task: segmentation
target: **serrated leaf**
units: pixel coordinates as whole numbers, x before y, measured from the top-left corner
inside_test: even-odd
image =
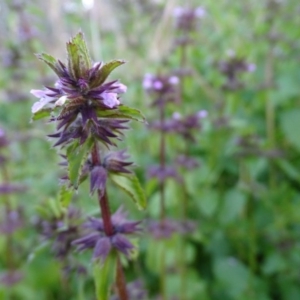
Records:
[[[74,43],[70,42],[68,42],[66,48],[67,48],[68,60],[68,69],[71,75],[75,80],[80,78],[80,60],[78,51],[77,47]]]
[[[142,210],[146,208],[146,198],[143,190],[136,175],[132,174],[126,174],[128,175],[121,174],[111,173],[110,172],[109,177],[114,183],[115,184],[125,191],[132,199],[140,210]]]
[[[46,117],[49,117],[51,114],[52,109],[48,108],[44,109],[42,109],[33,114],[33,117],[32,115],[31,121],[36,121]]]
[[[73,192],[70,188],[69,190],[66,185],[62,185],[59,192],[59,202],[63,208],[68,208],[68,207],[70,203],[72,198]]]
[[[110,293],[111,287],[114,282],[116,266],[116,257],[114,253],[110,253],[103,263],[99,260],[97,260],[94,265],[94,279],[95,283],[96,293],[97,300],[109,300],[110,298]]]
[[[80,31],[77,35],[72,38],[70,42],[67,43],[68,63],[68,68],[70,72],[74,79],[78,79],[82,77],[84,77],[91,66],[91,61],[89,53],[82,33]]]
[[[67,148],[66,155],[67,153],[68,167],[68,171],[69,179],[74,188],[77,189],[79,184],[79,181],[81,177],[82,173],[82,169],[90,152],[93,143],[92,139],[88,139],[83,145],[79,145],[79,141],[77,140],[71,145]]]
[[[85,41],[84,36],[82,32],[79,32],[73,39],[73,43],[77,46],[80,57],[80,61],[83,68],[83,69],[87,70],[91,68],[91,60],[89,52]]]
[[[41,60],[47,64],[59,77],[60,75],[61,77],[62,73],[61,69],[57,61],[54,57],[50,55],[45,53],[40,53],[42,54],[36,54],[37,58]]]
[[[95,76],[95,79],[90,83],[90,87],[93,88],[98,86],[105,82],[105,81],[112,71],[116,68],[125,63],[125,61],[123,60],[114,60],[105,64],[100,68]]]
[[[110,118],[125,119],[133,120],[145,123],[146,121],[145,117],[144,116],[141,112],[140,110],[129,107],[124,105],[120,105],[117,109],[111,110],[106,110],[98,111],[97,114],[100,117]]]

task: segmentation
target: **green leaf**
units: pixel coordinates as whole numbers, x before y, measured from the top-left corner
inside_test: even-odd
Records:
[[[68,67],[69,71],[74,79],[78,79],[85,76],[90,68],[91,68],[91,59],[84,38],[83,33],[79,32],[77,35],[72,38],[70,42],[68,42],[66,48],[67,48],[68,58]]]
[[[212,217],[216,211],[218,207],[219,199],[219,195],[216,191],[209,189],[203,189],[199,195],[198,206],[201,212],[207,217]]]
[[[300,124],[300,110],[298,109],[294,109],[287,111],[283,112],[280,116],[280,123],[281,129],[285,135],[286,138],[290,143],[292,145],[299,151],[300,151],[300,136],[299,132]]]
[[[58,76],[61,76],[62,74],[62,70],[56,59],[50,55],[45,53],[40,53],[42,54],[36,54],[37,58],[41,60],[47,64]]]
[[[50,108],[45,108],[47,109],[42,109],[33,114],[33,115],[31,119],[31,121],[36,121],[46,117],[49,117],[51,114],[52,109]]]
[[[97,260],[94,264],[94,279],[95,283],[96,293],[97,300],[109,300],[111,287],[114,282],[116,266],[116,257],[114,253],[110,253],[103,263],[99,260]]]
[[[80,69],[84,71],[84,72],[90,69],[91,67],[91,60],[89,52],[85,42],[83,33],[81,32],[79,32],[73,39],[72,41],[77,47],[78,54],[80,59]]]
[[[223,224],[227,224],[236,220],[240,215],[240,218],[243,211],[244,211],[247,200],[245,193],[244,193],[239,190],[235,189],[231,189],[226,192],[224,199],[222,203],[221,212],[219,215],[220,216],[220,220]]]
[[[123,60],[114,60],[105,64],[100,68],[95,76],[95,78],[90,84],[90,88],[93,88],[98,86],[105,82],[105,81],[112,71],[116,68],[125,63],[125,61]]]
[[[99,116],[97,117],[113,118],[122,119],[126,119],[133,120],[145,123],[146,121],[145,117],[144,116],[141,112],[141,111],[124,105],[120,105],[117,109],[111,110],[98,110],[97,115]]]
[[[295,180],[299,182],[300,182],[300,173],[296,167],[291,163],[287,160],[283,159],[278,159],[275,161],[279,167],[283,170],[290,179]]]
[[[132,174],[128,175],[112,173],[111,174],[110,172],[109,177],[113,182],[127,193],[132,199],[140,210],[142,210],[146,208],[146,198],[143,190],[136,175]]]
[[[68,69],[73,79],[79,79],[80,77],[80,59],[77,46],[71,40],[69,43],[68,41],[66,48],[67,48],[68,58]]]
[[[215,260],[214,265],[214,274],[218,282],[220,283],[230,296],[230,299],[243,299],[243,296],[249,286],[250,278],[251,275],[248,268],[242,263],[238,260],[234,258],[228,257],[230,258],[220,258]]]
[[[70,181],[74,188],[77,189],[78,187],[80,178],[82,174],[82,169],[85,163],[90,152],[91,148],[93,144],[93,140],[92,139],[88,139],[83,145],[79,145],[79,141],[77,140],[71,145],[67,148],[66,155],[67,153],[68,167],[68,173]]]
[[[58,199],[59,197],[59,202],[63,208],[68,208],[69,205],[71,201],[73,193],[73,191],[67,188],[66,185],[62,185],[59,192]]]

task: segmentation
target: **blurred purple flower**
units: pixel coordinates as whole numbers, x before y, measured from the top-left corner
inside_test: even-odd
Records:
[[[149,127],[156,130],[167,132],[172,132],[177,133],[181,135],[186,139],[191,141],[195,140],[193,136],[193,130],[200,129],[201,129],[201,120],[207,116],[208,115],[207,111],[203,110],[200,111],[195,113],[187,116],[183,117],[178,113],[174,113],[171,119],[165,120],[162,124],[161,121],[155,121],[151,123],[150,123]]]
[[[9,144],[7,143],[9,143],[7,138],[6,135],[5,131],[1,128],[0,129],[0,148],[5,147]]]
[[[180,155],[176,158],[175,162],[178,166],[183,167],[190,170],[196,168],[200,166],[199,162],[195,159],[191,157],[189,157],[185,155]]]
[[[176,28],[182,31],[187,32],[191,32],[196,30],[197,28],[197,21],[198,19],[202,19],[206,14],[206,10],[202,7],[192,8],[176,7],[174,10],[173,14],[175,19]]]
[[[224,89],[231,90],[235,90],[243,87],[243,86],[242,82],[238,79],[238,74],[245,72],[254,72],[256,68],[256,65],[252,63],[247,63],[244,59],[237,57],[236,57],[234,53],[232,53],[227,61],[222,61],[218,63],[218,65],[220,72],[226,76],[226,81],[224,85],[223,86]]]
[[[23,277],[23,274],[20,272],[16,270],[10,270],[3,273],[0,276],[0,284],[1,284],[7,287],[11,287],[15,285],[21,281]]]
[[[12,234],[17,230],[23,227],[24,225],[23,213],[21,209],[20,208],[16,210],[14,210],[6,211],[2,221],[1,220],[0,227],[0,232],[3,234],[8,235]]]
[[[192,221],[188,220],[184,221],[179,221],[170,219],[166,219],[162,221],[150,221],[148,224],[148,229],[152,236],[156,239],[166,239],[170,238],[173,234],[177,233],[182,234],[186,234],[190,233],[194,231],[196,227],[196,223]]]
[[[62,216],[58,218],[54,218],[47,220],[42,218],[37,220],[35,225],[41,233],[44,239],[53,241],[52,246],[52,251],[57,258],[61,259],[69,255],[71,250],[71,242],[75,239],[79,237],[80,231],[81,217],[81,213],[76,207],[70,206],[65,216]]]
[[[27,188],[21,185],[14,184],[8,183],[2,183],[0,186],[0,195],[3,194],[20,193],[25,191],[26,189]]]
[[[127,221],[127,213],[124,212],[122,206],[113,214],[111,219],[113,226],[114,233],[110,236],[106,236],[104,232],[104,225],[102,219],[90,218],[84,226],[87,231],[86,235],[80,238],[73,241],[72,244],[77,246],[77,251],[82,251],[88,249],[94,249],[93,259],[97,259],[100,258],[103,262],[113,248],[120,252],[129,257],[135,247],[126,236],[127,235],[135,234],[141,230],[140,226],[140,221]]]
[[[128,296],[130,300],[139,300],[148,299],[147,296],[147,292],[141,280],[137,280],[127,284],[127,290]],[[120,298],[116,295],[115,295],[111,297],[110,300],[120,300]]]
[[[179,174],[176,169],[172,166],[162,166],[158,165],[156,166],[152,166],[148,168],[148,170],[147,174],[149,178],[155,178],[160,182],[164,182],[166,179],[171,178],[175,179],[177,182],[182,183],[183,181],[182,177]]]
[[[162,105],[166,103],[167,102],[172,102],[177,101],[179,96],[178,91],[179,78],[178,77],[173,75],[169,76],[165,76],[159,75],[160,76],[155,76],[151,74],[147,74],[144,76],[143,85],[144,89],[148,92],[155,95],[157,97],[153,105]]]

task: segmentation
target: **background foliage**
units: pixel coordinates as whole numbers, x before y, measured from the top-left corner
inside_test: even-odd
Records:
[[[61,272],[62,262],[58,262],[51,253],[52,241],[43,239],[38,223],[47,218],[41,209],[47,207],[50,216],[55,212],[57,201],[58,179],[61,175],[57,156],[50,143],[44,137],[51,124],[30,124],[32,104],[34,100],[28,90],[53,83],[55,79],[49,70],[35,58],[34,53],[47,52],[64,59],[65,42],[81,28],[84,33],[94,59],[106,61],[116,58],[124,59],[129,62],[117,70],[116,74],[128,87],[128,92],[123,98],[123,102],[142,111],[149,122],[157,118],[157,112],[150,105],[150,97],[143,91],[142,82],[145,73],[168,73],[181,67],[181,51],[172,51],[176,31],[174,27],[173,11],[176,6],[185,5],[192,7],[202,6],[207,12],[194,36],[195,44],[188,49],[186,65],[192,72],[183,82],[184,97],[180,106],[172,105],[167,113],[189,114],[205,108],[209,115],[203,122],[201,131],[195,132],[196,142],[190,145],[176,135],[169,135],[167,142],[168,161],[172,161],[180,149],[187,149],[200,163],[200,167],[183,174],[188,194],[188,217],[197,223],[196,230],[185,239],[186,299],[292,299],[300,299],[300,213],[300,173],[299,169],[300,85],[300,23],[300,6],[297,0],[199,1],[143,1],[125,0],[97,1],[91,10],[80,1],[19,1],[3,0],[0,5],[0,50],[1,58],[0,89],[0,126],[10,143],[0,151],[8,160],[0,176],[1,184],[9,182],[23,185],[27,190],[14,194],[1,193],[0,224],[5,223],[5,203],[9,200],[10,205],[19,211],[19,221],[23,224],[12,236],[9,249],[6,234],[0,236],[0,269],[3,275],[13,254],[13,265],[24,275],[17,284],[7,286],[1,278],[0,299],[44,300],[95,299],[92,278],[76,271],[67,281]],[[180,278],[177,274],[180,238],[176,235],[169,240],[158,243],[145,233],[139,237],[140,252],[138,259],[128,265],[126,272],[129,279],[141,278],[153,300],[159,292],[161,250],[168,267],[165,276],[168,299],[180,294]],[[109,191],[115,210],[123,201],[133,219],[150,219],[158,216],[158,193],[155,184],[147,179],[146,168],[157,163],[159,139],[142,124],[132,124],[133,128],[126,139],[126,146],[138,166],[136,171],[147,192],[148,208],[145,213],[138,212],[128,198],[111,187]],[[234,91],[223,90],[225,79],[218,67],[218,62],[227,61],[231,52],[257,66],[254,72],[241,74],[240,79],[244,87]],[[166,193],[168,215],[174,219],[180,219],[179,197],[183,197],[181,187],[169,180]],[[72,201],[87,215],[98,212],[97,204],[90,198],[87,185]],[[83,264],[87,269],[91,268],[89,254],[75,254],[75,259]]]

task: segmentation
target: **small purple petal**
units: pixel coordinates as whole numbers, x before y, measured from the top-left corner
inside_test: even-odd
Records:
[[[120,101],[117,98],[117,94],[115,93],[107,93],[105,92],[101,94],[103,101],[103,102],[107,107],[112,108],[116,107],[116,106],[120,105]]]
[[[95,249],[94,247],[93,259],[95,259],[99,258],[104,262],[112,248],[111,242],[109,237],[101,237],[96,244]]]
[[[112,241],[113,246],[118,250],[123,253],[128,257],[132,249],[134,249],[134,248],[133,244],[123,235],[118,233],[113,236],[111,241]]]
[[[95,191],[96,190],[100,190],[101,194],[103,194],[105,190],[107,178],[107,173],[106,169],[101,166],[97,166],[93,168],[90,175],[90,192],[92,195]]]
[[[121,83],[119,83],[111,90],[114,94],[115,93],[119,94],[126,93],[127,89],[127,86]]]
[[[156,90],[161,90],[163,87],[163,83],[161,81],[157,80],[153,82],[153,88]]]

